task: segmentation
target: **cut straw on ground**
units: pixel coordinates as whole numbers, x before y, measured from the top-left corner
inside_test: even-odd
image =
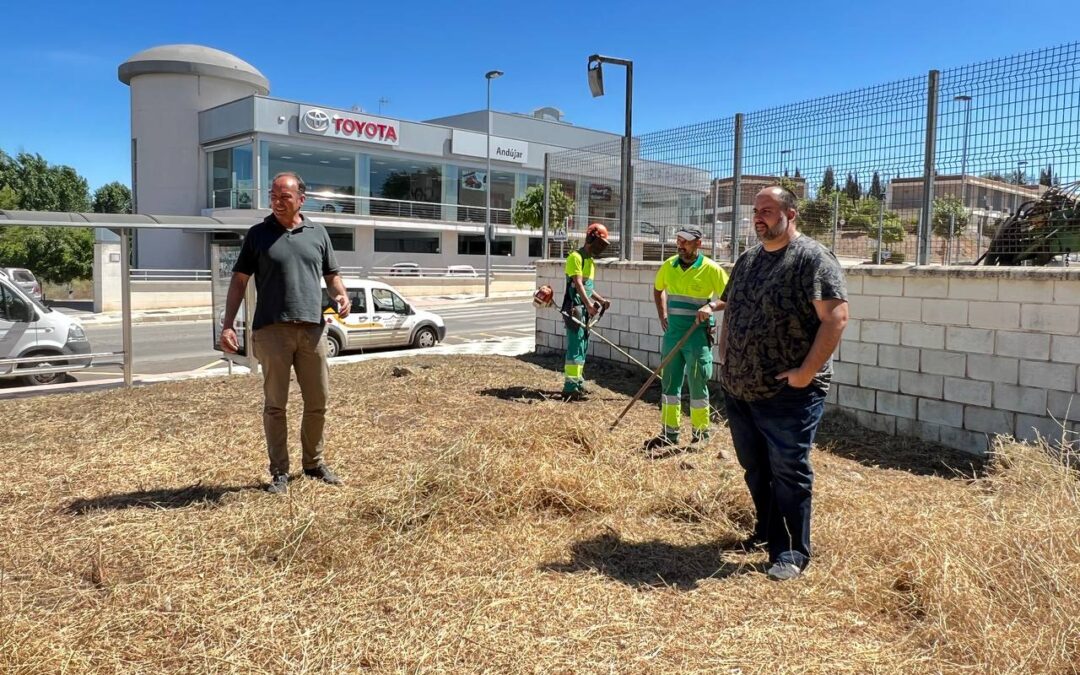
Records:
[[[999,443],[989,464],[922,443],[879,436],[836,416],[826,421],[813,458],[816,474],[812,564],[801,580],[780,584],[766,580],[764,553],[743,554],[734,546],[752,527],[752,508],[738,467],[718,454],[734,455],[722,420],[711,444],[651,460],[641,446],[660,426],[655,401],[638,404],[612,435],[605,429],[643,379],[638,373],[589,366],[594,393],[586,403],[562,403],[557,362],[537,357],[415,357],[334,367],[327,425],[327,460],[348,482],[341,489],[297,478],[284,498],[266,494],[260,381],[253,377],[177,382],[141,388],[1,402],[0,446],[8,468],[0,488],[0,672],[549,672],[704,673],[847,672],[1070,673],[1080,664],[1080,484],[1075,473],[1038,447]],[[299,392],[290,403],[291,439],[298,438]],[[294,476],[299,470],[299,449],[293,444]]]

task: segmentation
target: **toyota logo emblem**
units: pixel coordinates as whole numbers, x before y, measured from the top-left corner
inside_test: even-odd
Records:
[[[306,127],[315,132],[324,132],[328,130],[330,125],[330,118],[324,111],[317,109],[310,109],[303,115],[303,121]]]

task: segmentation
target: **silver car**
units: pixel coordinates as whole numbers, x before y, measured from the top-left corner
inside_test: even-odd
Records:
[[[3,273],[25,292],[29,296],[39,301],[42,301],[42,290],[40,284],[34,275],[30,270],[22,268],[2,268]]]

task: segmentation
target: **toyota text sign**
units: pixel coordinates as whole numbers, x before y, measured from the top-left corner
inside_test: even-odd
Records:
[[[300,106],[298,126],[300,132],[309,134],[339,138],[356,141],[396,146],[399,142],[399,121],[356,113],[345,113],[307,106]]]

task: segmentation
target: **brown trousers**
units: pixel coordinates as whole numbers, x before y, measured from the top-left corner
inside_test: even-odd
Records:
[[[263,369],[264,401],[263,420],[269,458],[271,475],[288,474],[289,468],[288,434],[286,413],[292,369],[300,386],[304,407],[301,428],[302,463],[304,469],[313,469],[323,462],[325,415],[329,391],[327,344],[324,325],[308,324],[276,323],[256,330],[253,334],[257,357]]]

